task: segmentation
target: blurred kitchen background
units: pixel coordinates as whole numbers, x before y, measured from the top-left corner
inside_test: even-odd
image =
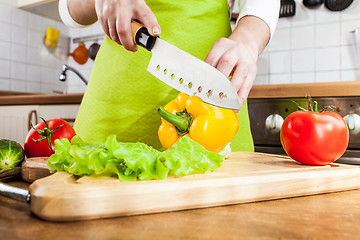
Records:
[[[66,64],[77,69],[88,81],[94,61],[89,59],[85,64],[81,65],[74,61],[73,57],[68,57],[67,52],[73,52],[79,45],[74,39],[92,39],[84,42],[87,48],[95,42],[101,44],[102,40],[98,36],[103,34],[101,26],[97,23],[87,28],[81,29],[69,29],[57,19],[57,13],[52,12],[58,1],[20,0],[0,0],[0,91],[11,91],[33,93],[83,93],[86,89],[86,85],[72,72],[67,72],[67,80],[63,82],[59,81],[62,65]],[[296,16],[280,18],[277,29],[270,44],[261,55],[258,62],[258,74],[254,84],[258,85],[355,81],[360,80],[360,70],[356,61],[350,32],[360,26],[360,1],[356,0],[345,10],[336,12],[330,11],[323,5],[315,9],[306,8],[300,0],[296,0]],[[43,39],[49,27],[60,30],[60,35],[57,47],[54,49],[44,46]],[[35,4],[26,2],[44,2],[43,9],[35,7],[31,10],[38,14],[18,8],[18,3],[31,6]],[[48,12],[48,17],[40,16]]]

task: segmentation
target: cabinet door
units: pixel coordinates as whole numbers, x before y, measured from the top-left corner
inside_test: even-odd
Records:
[[[26,135],[28,133],[30,124],[31,123],[35,125],[38,121],[35,116],[37,111],[38,111],[39,107],[38,105],[18,105],[14,106],[0,106],[0,139],[8,139],[16,141],[23,146]]]
[[[67,121],[71,124],[74,122],[78,112],[80,105],[78,104],[62,104],[60,105],[40,105],[39,107],[39,111],[38,116],[47,119],[61,118]]]

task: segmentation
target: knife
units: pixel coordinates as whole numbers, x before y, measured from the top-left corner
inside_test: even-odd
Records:
[[[205,102],[215,106],[229,109],[240,110],[240,104],[237,93],[230,81],[226,76],[215,68],[201,60],[172,45],[160,38],[151,36],[145,27],[136,21],[132,21],[131,25],[133,37],[136,44],[152,52],[152,56],[148,66],[147,71],[157,78],[173,88],[190,96],[195,95],[199,97]]]

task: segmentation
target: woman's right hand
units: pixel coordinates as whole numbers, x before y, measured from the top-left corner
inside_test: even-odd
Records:
[[[133,40],[131,28],[131,20],[136,19],[145,26],[148,30],[151,35],[156,36],[160,35],[160,27],[154,14],[147,5],[144,0],[95,0],[95,8],[98,19],[104,31],[109,38],[117,43],[122,45],[126,49],[133,52],[137,51],[137,46]]]

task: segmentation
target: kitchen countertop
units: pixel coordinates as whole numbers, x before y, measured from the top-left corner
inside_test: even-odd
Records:
[[[74,93],[72,94],[42,94],[20,95],[12,95],[0,96],[0,106],[9,105],[22,105],[55,104],[80,104],[82,99],[83,95],[82,93]]]
[[[30,213],[28,204],[0,196],[0,225],[1,239],[34,239],[38,240],[47,239],[168,239],[309,239],[357,239],[360,233],[360,190],[342,192],[251,203],[174,212],[95,220],[63,223],[47,222],[39,219]],[[29,184],[20,181],[16,181],[9,184],[20,187],[27,188]]]
[[[343,82],[321,83],[293,84],[263,85],[254,85],[249,94],[249,98],[294,98],[298,97],[301,98],[307,95],[314,97],[352,96],[360,96],[360,81],[356,81],[352,82]],[[80,104],[84,93],[62,94],[33,94],[19,95],[19,92],[15,95],[9,95],[10,93],[5,94],[0,94],[0,105],[21,105],[44,104]]]

